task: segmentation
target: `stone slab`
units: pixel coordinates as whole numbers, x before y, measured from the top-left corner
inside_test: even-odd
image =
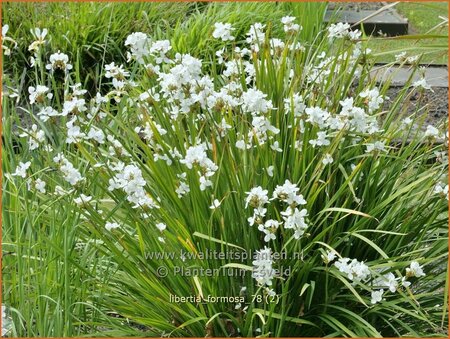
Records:
[[[386,9],[386,10],[366,20],[362,23],[364,30],[367,35],[373,35],[375,36],[380,35],[380,31],[388,36],[408,35],[408,20],[402,17],[393,9]],[[336,22],[346,22],[352,25],[360,21],[369,16],[373,15],[377,11],[371,10],[362,10],[358,11],[348,10],[337,11],[339,12],[330,11],[326,11],[325,20],[327,23]],[[361,29],[360,25],[355,25],[354,29]]]
[[[391,78],[391,87],[403,87],[411,75],[413,71],[410,67],[403,67],[395,66],[388,68],[378,65],[372,70],[371,74],[376,77],[378,82],[386,82],[387,79]],[[431,87],[448,88],[448,68],[446,67],[431,66],[423,69],[423,72],[419,70],[415,73],[413,77],[413,82],[421,78],[423,74],[427,82]]]

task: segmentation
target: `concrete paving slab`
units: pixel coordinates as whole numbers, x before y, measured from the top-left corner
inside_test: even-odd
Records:
[[[410,67],[403,67],[395,66],[388,68],[379,66],[374,68],[371,74],[376,77],[378,82],[386,82],[387,79],[391,78],[391,87],[403,87],[408,79],[409,79],[413,71]],[[419,80],[423,75],[427,82],[431,87],[448,88],[448,68],[444,67],[430,66],[416,72],[413,77],[413,81]]]
[[[388,9],[366,20],[362,23],[364,30],[367,35],[380,35],[380,31],[388,36],[408,35],[408,20],[399,15],[394,9]],[[327,23],[332,22],[346,22],[352,25],[374,14],[377,11],[371,10],[363,10],[359,11],[347,10],[337,12],[331,11],[326,11],[325,20]],[[360,25],[356,25],[354,29],[360,29]]]

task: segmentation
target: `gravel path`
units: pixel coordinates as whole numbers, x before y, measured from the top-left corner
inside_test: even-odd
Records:
[[[357,10],[355,11],[364,10],[377,10],[381,8],[386,5],[386,3],[380,2],[350,2],[346,3],[338,2],[329,2],[329,9],[339,9],[337,8],[344,10]]]
[[[432,89],[435,92],[428,91],[424,92],[422,99],[417,91],[410,99],[410,106],[405,113],[406,116],[413,114],[420,104],[420,108],[427,106],[423,113],[429,112],[425,120],[425,124],[428,124],[438,126],[448,117],[448,88],[440,88],[436,87]],[[403,88],[396,87],[392,87],[387,91],[387,95],[390,99],[386,103],[387,105],[392,104],[397,94]]]

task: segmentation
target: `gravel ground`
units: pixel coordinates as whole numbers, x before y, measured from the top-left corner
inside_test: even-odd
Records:
[[[420,104],[420,108],[427,106],[423,113],[429,112],[425,121],[426,125],[431,124],[429,125],[439,126],[440,123],[448,117],[448,88],[440,88],[437,87],[433,88],[434,92],[428,91],[424,92],[422,99],[419,93],[415,93],[411,98],[410,102],[410,106],[405,113],[406,117],[414,113]],[[390,99],[385,103],[388,105],[394,101],[397,94],[402,88],[396,87],[392,87],[387,91],[387,95]]]
[[[343,10],[357,10],[355,11],[364,10],[377,10],[381,8],[386,5],[386,3],[380,2],[351,2],[347,3],[337,2],[329,2],[329,9],[335,9],[339,8]]]

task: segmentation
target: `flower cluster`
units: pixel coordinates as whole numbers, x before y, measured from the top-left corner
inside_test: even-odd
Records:
[[[213,37],[217,39],[221,39],[223,41],[231,41],[235,39],[231,34],[234,29],[230,23],[225,23],[219,22],[214,24],[215,30],[214,28]]]
[[[346,275],[349,280],[356,282],[363,282],[367,281],[370,277],[371,273],[368,266],[361,262],[355,259],[345,258],[340,258],[333,264],[338,268],[340,272]]]
[[[54,162],[58,165],[60,170],[63,174],[66,181],[73,186],[77,185],[78,183],[84,179],[80,173],[78,169],[76,169],[70,161],[66,159],[66,158],[62,153],[58,153],[53,159]]]
[[[268,191],[259,186],[252,188],[247,194],[245,202],[245,208],[253,207],[253,216],[248,218],[249,226],[258,225],[258,230],[264,234],[264,242],[276,241],[277,237],[276,234],[278,229],[282,227],[287,230],[294,230],[293,237],[298,240],[303,236],[308,226],[306,219],[308,214],[306,209],[300,209],[299,206],[305,205],[306,202],[301,194],[299,194],[299,188],[287,179],[284,184],[276,186],[270,200],[268,195]],[[266,246],[258,252],[257,258],[254,262],[253,275],[259,285],[264,286],[272,286],[272,279],[275,275],[275,271],[272,269],[273,259],[271,255],[271,249]],[[282,221],[274,219],[265,219],[267,212],[266,205],[273,200],[283,203],[287,205],[286,210],[280,212],[282,217]],[[274,294],[274,290],[268,290],[267,293]]]
[[[264,221],[267,212],[267,208],[263,207],[269,202],[268,191],[259,186],[252,188],[250,192],[247,192],[246,204],[245,207],[253,207],[253,216],[248,218],[249,226],[257,224],[259,230],[265,234],[264,240],[268,242],[276,239],[275,233],[279,227],[283,225],[284,229],[290,229],[294,231],[294,238],[298,239],[303,236],[308,226],[306,220],[308,214],[306,209],[300,209],[298,207],[307,203],[299,192],[299,188],[287,179],[284,184],[276,187],[274,191],[272,200],[277,200],[286,204],[288,208],[280,213],[283,219],[283,223],[272,219]]]
[[[275,276],[275,271],[272,266],[273,264],[273,258],[272,251],[269,247],[264,247],[264,248],[256,252],[253,262],[254,268],[253,266],[252,276],[257,282],[261,286],[272,286],[272,280]]]
[[[350,30],[351,26],[347,23],[346,23],[338,22],[340,23],[332,24],[328,29],[328,36],[330,39],[337,38],[347,38],[351,40],[357,40],[361,36],[361,32],[357,30]]]
[[[425,276],[422,266],[417,261],[412,261],[406,270],[406,274],[404,276],[396,277],[392,272],[384,273],[378,269],[379,270],[373,270],[364,263],[354,259],[340,257],[337,261],[334,262],[334,266],[354,284],[359,283],[363,283],[368,284],[371,280],[370,284],[372,288],[371,295],[371,303],[375,304],[381,301],[386,289],[392,293],[398,292],[400,285],[407,289],[412,284],[407,278],[415,277],[419,278]],[[335,260],[337,253],[334,251],[327,251],[325,255],[322,255],[322,258],[327,265]]]
[[[131,49],[127,53],[128,62],[133,59],[140,63],[144,63],[144,58],[148,56],[150,51],[151,39],[145,33],[139,32],[135,32],[128,36],[125,42],[125,46],[129,47]]]
[[[118,189],[122,189],[126,194],[126,198],[130,203],[134,204],[133,208],[143,207],[154,208],[158,206],[154,200],[146,193],[145,188],[147,183],[143,177],[140,168],[135,165],[126,165],[121,162],[111,167],[116,173],[114,177],[109,180],[109,190],[112,191]]]
[[[284,31],[288,33],[295,33],[302,30],[302,27],[298,24],[295,23],[296,18],[291,16],[286,16],[282,18],[281,21],[284,26]]]
[[[213,176],[218,167],[213,161],[208,158],[206,152],[208,148],[206,143],[202,143],[195,146],[190,146],[186,151],[186,156],[180,160],[180,163],[185,164],[188,169],[192,169],[197,164],[199,168],[198,175],[199,173],[200,188],[202,191],[209,187],[213,184],[209,177]]]

